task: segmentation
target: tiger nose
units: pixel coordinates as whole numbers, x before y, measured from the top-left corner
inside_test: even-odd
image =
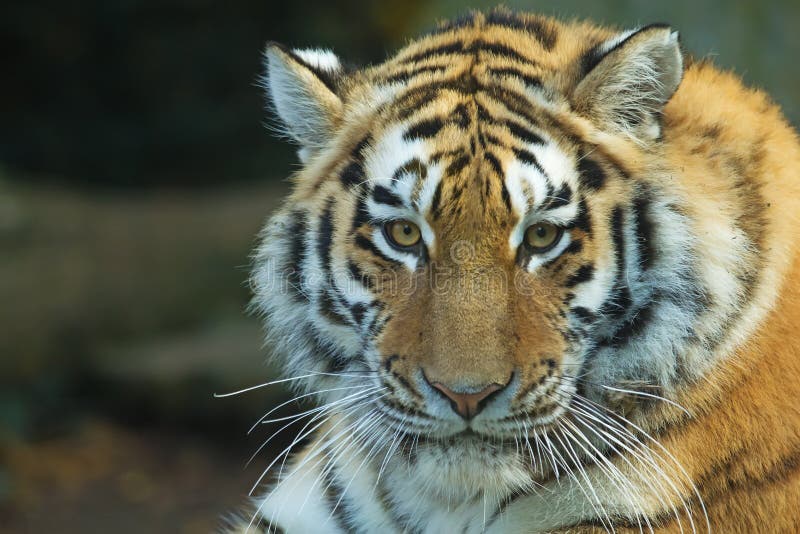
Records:
[[[433,382],[429,384],[446,397],[450,402],[451,406],[455,412],[465,419],[470,419],[477,415],[484,408],[489,397],[493,394],[501,390],[506,386],[495,383],[490,384],[479,391],[475,392],[463,392],[455,391],[440,382]]]

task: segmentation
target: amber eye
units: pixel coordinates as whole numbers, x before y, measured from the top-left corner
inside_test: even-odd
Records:
[[[542,253],[551,249],[558,241],[562,234],[562,229],[552,224],[544,222],[539,222],[528,227],[525,233],[525,244],[535,253]]]
[[[398,248],[404,249],[412,247],[418,244],[421,239],[421,235],[419,227],[415,223],[403,219],[392,221],[385,224],[384,229],[385,234],[392,245]]]

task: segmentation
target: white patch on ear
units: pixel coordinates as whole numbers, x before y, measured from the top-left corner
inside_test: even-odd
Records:
[[[304,163],[315,152],[327,144],[340,118],[342,102],[329,85],[328,77],[337,74],[341,68],[338,58],[331,51],[321,50],[299,50],[290,52],[276,45],[269,45],[265,53],[265,61],[266,73],[262,81],[268,97],[280,121],[280,132],[300,144],[299,157]]]
[[[324,49],[293,49],[293,53],[301,59],[305,63],[312,68],[316,70],[321,70],[335,73],[341,70],[341,64],[339,59],[332,51]]]
[[[639,31],[638,27],[637,29],[627,30],[601,44],[599,48],[599,52],[603,55],[607,54],[611,50],[618,46],[630,37]]]
[[[683,59],[680,49],[677,32],[663,26],[652,26],[623,33],[601,44],[592,54],[600,57],[576,87],[573,97],[575,108],[602,126],[641,142],[658,137],[660,133],[658,115],[677,89],[683,74]]]

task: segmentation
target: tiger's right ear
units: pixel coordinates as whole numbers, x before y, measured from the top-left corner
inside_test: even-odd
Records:
[[[269,43],[264,54],[266,72],[263,83],[269,101],[272,105],[280,121],[283,131],[300,145],[299,158],[304,162],[315,152],[325,145],[341,119],[342,101],[336,93],[336,83],[343,71],[338,57],[330,51],[317,49],[291,50],[276,43]]]

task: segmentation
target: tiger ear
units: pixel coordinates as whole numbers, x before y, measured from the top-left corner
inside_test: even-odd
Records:
[[[666,25],[653,25],[623,33],[594,47],[582,60],[583,77],[573,92],[573,104],[576,110],[604,127],[642,141],[653,140],[661,134],[659,116],[665,105],[677,89],[683,76],[683,60],[677,33]]]
[[[342,102],[336,92],[337,82],[343,71],[341,64],[337,56],[328,50],[312,49],[289,49],[277,43],[269,43],[264,54],[266,72],[263,83],[267,96],[279,120],[282,131],[300,145],[299,156],[304,163],[311,155],[325,145],[339,122],[342,110]]]

